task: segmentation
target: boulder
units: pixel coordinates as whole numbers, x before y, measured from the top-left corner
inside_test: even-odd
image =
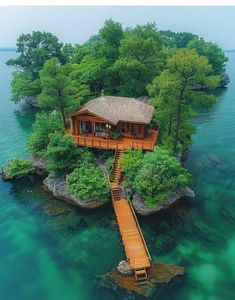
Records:
[[[228,87],[226,86],[230,83],[230,79],[228,74],[224,72],[221,74],[219,85],[219,87]]]
[[[128,262],[124,260],[120,261],[117,267],[117,269],[121,275],[125,276],[129,276],[133,275],[133,271],[130,266]]]
[[[148,270],[147,269],[148,275],[148,280],[146,285],[137,285],[135,277],[133,275],[129,276],[123,276],[115,269],[102,276],[97,278],[100,285],[101,286],[108,289],[112,291],[116,294],[122,299],[129,295],[138,295],[146,298],[150,297],[155,293],[161,290],[165,285],[170,283],[170,281],[172,285],[172,280],[177,277],[182,276],[185,272],[184,268],[179,266],[173,265],[164,264],[159,262],[153,262]]]
[[[191,198],[195,197],[195,193],[188,187],[184,187],[186,188],[181,188],[176,190],[168,197],[154,208],[149,208],[144,202],[144,200],[134,193],[132,203],[135,210],[138,214],[145,216],[155,213],[163,209],[167,209],[169,207],[181,198],[185,197],[189,197]]]
[[[48,176],[43,180],[44,188],[46,191],[52,193],[53,196],[58,199],[66,201],[68,203],[82,207],[82,208],[91,209],[99,207],[105,204],[104,202],[100,202],[98,197],[90,198],[85,200],[81,200],[75,197],[71,194],[68,191],[66,182],[65,178],[62,177],[58,178],[54,178],[50,176]]]

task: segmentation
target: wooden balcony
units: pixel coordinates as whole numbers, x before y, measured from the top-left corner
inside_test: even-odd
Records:
[[[65,130],[65,134],[68,135],[72,135],[74,140],[74,143],[80,146],[103,149],[112,150],[138,149],[149,150],[153,150],[158,138],[158,130],[151,129],[151,130],[145,138],[141,139],[135,139],[127,137],[123,137],[117,140],[109,139],[104,138],[90,135],[73,135],[70,130]]]

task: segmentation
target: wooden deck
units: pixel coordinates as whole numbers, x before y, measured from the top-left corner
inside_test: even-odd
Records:
[[[119,186],[119,180],[121,176],[120,159],[123,151],[118,150],[120,151],[116,151],[114,162],[113,170],[114,176],[114,180],[111,184],[111,191],[112,201],[117,221],[118,226],[120,233],[126,256],[131,268],[134,270],[135,274],[138,284],[145,284],[147,280],[147,274],[146,269],[150,267],[151,256],[150,255],[146,244],[140,227],[135,213],[133,208],[131,202],[129,202],[120,195]]]
[[[150,150],[154,150],[153,149],[157,141],[158,135],[158,130],[154,130],[152,129],[149,133],[147,137],[143,139],[136,139],[124,137],[120,138],[119,140],[107,139],[100,137],[93,136],[89,135],[85,136],[86,135],[71,135],[71,131],[66,129],[65,134],[74,136],[73,137],[74,141],[75,144],[88,147],[104,149],[115,150],[136,149]]]

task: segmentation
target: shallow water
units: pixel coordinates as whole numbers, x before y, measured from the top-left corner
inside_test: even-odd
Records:
[[[228,53],[230,60],[227,68],[231,81],[228,88],[219,92],[219,101],[211,110],[201,110],[199,116],[195,121],[197,125],[197,132],[193,138],[194,142],[190,150],[190,158],[187,164],[194,177],[193,189],[196,193],[196,198],[182,200],[169,211],[146,218],[140,218],[140,222],[153,259],[184,266],[187,272],[185,276],[179,279],[154,295],[153,299],[224,300],[234,300],[235,284],[235,126],[235,71],[233,67],[235,60],[235,52]],[[118,232],[114,222],[114,214],[110,205],[91,212],[84,211],[56,200],[42,190],[40,183],[23,180],[19,182],[0,182],[1,199],[0,204],[0,299],[16,300],[55,300],[107,300],[120,298],[110,292],[98,287],[95,277],[103,274],[116,265],[124,256]],[[24,105],[16,105],[9,101],[11,69],[4,65],[5,61],[15,54],[0,51],[0,114],[1,118],[0,137],[0,165],[13,156],[27,156],[25,149],[26,139],[31,131],[31,126],[37,111]]]

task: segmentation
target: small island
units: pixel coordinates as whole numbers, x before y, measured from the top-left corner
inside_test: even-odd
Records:
[[[103,287],[113,280],[121,287],[139,295],[149,296],[150,290],[160,283],[166,283],[175,277],[184,274],[184,268],[153,262],[137,218],[136,214],[146,216],[168,208],[182,197],[194,197],[194,193],[190,188],[193,178],[184,165],[195,128],[191,119],[195,117],[194,107],[210,107],[216,102],[215,89],[226,86],[229,82],[224,65],[227,59],[221,49],[216,45],[189,33],[175,33],[168,31],[158,31],[155,24],[148,24],[124,30],[120,24],[109,19],[100,30],[99,35],[83,45],[62,45],[56,37],[49,33],[34,32],[28,35],[21,35],[17,43],[19,56],[15,59],[10,59],[6,64],[19,67],[21,70],[14,73],[12,84],[12,100],[16,102],[24,100],[31,105],[47,110],[37,113],[31,136],[26,145],[31,158],[13,158],[3,167],[3,179],[7,180],[36,175],[43,181],[44,189],[59,199],[86,209],[93,209],[112,202],[120,235],[127,260],[120,263],[116,270],[105,275],[102,279]],[[43,43],[45,47],[41,62],[36,61],[30,53],[38,50]],[[49,39],[51,48],[46,47]],[[28,44],[22,51],[22,45]],[[49,52],[52,47],[54,55]]]

